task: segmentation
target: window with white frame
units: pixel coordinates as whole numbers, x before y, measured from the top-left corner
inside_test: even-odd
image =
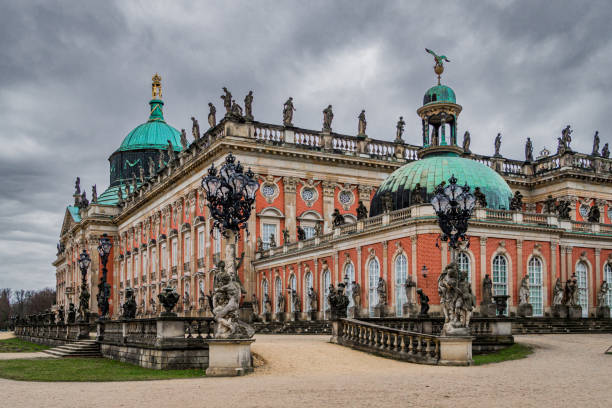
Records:
[[[407,278],[407,257],[403,254],[399,254],[395,259],[394,271],[395,281],[395,307],[397,316],[403,316],[403,304],[407,301],[406,296],[405,289],[405,285]]]
[[[609,262],[604,265],[604,279],[607,283],[608,285],[612,284],[612,266]],[[611,307],[611,318],[612,316],[612,290],[608,290],[606,294],[605,303],[607,306]]]
[[[176,240],[173,240],[172,243],[172,255],[171,253],[172,265],[173,267],[177,265],[177,260],[178,260],[177,256],[178,250],[178,244]]]
[[[183,260],[185,263],[190,262],[190,258],[191,252],[190,254],[191,245],[190,236],[188,235],[186,235],[184,239],[184,251],[183,249],[184,256],[184,260]]]
[[[278,243],[278,237],[276,231],[276,224],[269,224],[263,223],[262,240],[264,249],[269,249],[270,245],[271,234],[272,235],[274,235],[276,243]]]
[[[198,258],[204,258],[204,230],[202,229],[201,228],[198,232]]]
[[[533,316],[543,316],[543,272],[542,261],[537,257],[532,257],[529,261],[528,268],[530,291],[530,298],[529,300],[533,308]]]
[[[290,305],[290,310],[291,312],[295,312],[294,304],[293,300],[293,296],[294,290],[296,295],[297,295],[297,283],[295,275],[291,274],[289,282],[291,290],[292,291],[290,297],[289,295]]]
[[[464,252],[459,252],[457,255],[457,264],[459,269],[462,273],[466,273],[467,275],[468,282],[471,282],[471,277],[470,258],[468,254]]]
[[[329,291],[329,287],[331,284],[331,274],[329,270],[330,269],[326,269],[323,274],[322,279],[323,290],[319,293],[324,293],[324,306],[323,310],[324,318],[325,319],[329,318],[330,314],[330,306],[328,300]]]
[[[576,269],[576,274],[578,290],[578,303],[582,308],[582,317],[588,317],[588,278],[587,274],[588,268],[586,263],[581,261],[577,264]]]
[[[221,251],[221,244],[220,233],[217,227],[213,229],[214,250],[214,254],[219,254]]]
[[[380,266],[378,261],[376,258],[372,258],[368,264],[368,271],[369,295],[368,304],[370,317],[374,317],[374,308],[378,302],[378,297],[377,290],[378,280],[380,276]]]
[[[309,239],[314,237],[316,233],[315,228],[311,226],[305,226],[303,227],[302,227],[305,233],[305,239]]]
[[[304,294],[303,304],[306,306],[304,311],[310,312],[311,310],[311,306],[309,301],[308,300],[308,293],[311,287],[312,289],[313,287],[313,281],[312,274],[311,272],[307,272],[305,276],[305,284],[303,292]]]
[[[282,282],[280,278],[281,277],[276,277],[275,284],[275,300],[274,305],[276,313],[281,312],[283,311],[279,309],[279,300],[282,295],[283,297]]]
[[[493,262],[493,295],[507,295],[508,273],[507,260],[504,255],[495,255]]]

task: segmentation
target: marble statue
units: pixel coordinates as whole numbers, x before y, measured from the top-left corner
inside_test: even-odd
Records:
[[[553,303],[552,301],[553,306],[562,305],[563,303],[563,287],[560,278],[557,278],[553,290]]]
[[[589,222],[598,223],[600,222],[600,211],[597,205],[594,205],[590,207],[587,218]]]
[[[224,94],[219,97],[223,100],[223,104],[226,110],[226,116],[227,116],[231,113],[232,103],[232,95],[228,90],[226,87],[223,87]]]
[[[282,233],[283,235],[283,245],[287,245],[290,244],[290,237],[289,230],[287,229],[283,229]]]
[[[300,297],[295,290],[292,290],[291,297],[293,308],[293,312],[297,313],[301,312],[301,302]]]
[[[419,299],[421,307],[420,312],[420,316],[426,316],[428,315],[429,307],[429,297],[424,293],[422,288],[417,289],[417,294],[419,295]]]
[[[137,306],[136,301],[134,295],[134,290],[131,288],[126,288],[125,293],[125,300],[122,306],[122,319],[134,319],[136,315]]]
[[[245,118],[248,120],[253,120],[254,118],[252,112],[253,95],[253,91],[251,89],[247,95],[246,95],[244,100],[245,112]]]
[[[331,125],[333,120],[333,116],[332,105],[328,105],[328,107],[327,108],[323,110],[323,130],[326,131],[331,131]]]
[[[181,129],[180,141],[183,151],[184,151],[187,149],[188,145],[188,141],[185,129]]]
[[[593,146],[592,152],[592,156],[599,156],[599,150],[600,140],[599,133],[597,130],[594,135]]]
[[[601,156],[604,158],[609,158],[610,156],[609,144],[607,143],[605,143],[603,147],[601,152]]]
[[[525,146],[525,158],[526,162],[532,162],[533,160],[533,145],[531,140],[528,136]]]
[[[492,287],[493,286],[492,281],[489,274],[485,274],[482,285],[482,304],[486,305],[488,304],[492,304],[493,302]]]
[[[269,247],[271,248],[275,248],[277,246],[276,243],[275,234],[271,233],[269,239]]]
[[[170,140],[168,140],[167,150],[168,158],[168,163],[171,163],[175,161],[176,159],[176,154],[174,150],[174,148]]]
[[[363,205],[363,201],[360,200],[356,211],[357,216],[357,220],[363,220],[367,218],[368,216],[368,211],[364,204]]]
[[[236,118],[240,118],[243,116],[243,112],[242,107],[238,104],[237,104],[235,100],[232,100],[231,110],[230,115]]]
[[[416,283],[412,280],[412,275],[408,274],[407,277],[406,281],[404,284],[404,289],[406,300],[406,304],[413,304],[415,303],[414,292],[416,287]]]
[[[315,231],[315,235],[316,237],[320,237],[322,234],[322,227],[320,222],[316,222],[315,226],[314,227]]]
[[[393,197],[392,192],[388,191],[383,194],[383,195],[381,199],[384,212],[389,212],[393,211]]]
[[[235,275],[227,271],[223,268],[218,268],[215,276],[217,285],[214,289],[212,301],[213,301],[213,313],[215,322],[214,329],[214,338],[219,339],[246,339],[251,338],[254,334],[254,330],[250,325],[238,319],[238,314],[241,295],[241,289],[239,284],[235,279]]]
[[[575,306],[579,305],[579,289],[577,281],[577,278],[575,273],[572,274],[571,283],[571,296],[572,298],[571,303],[574,307]]]
[[[566,282],[564,290],[563,300],[563,304],[567,306],[578,306],[578,295],[577,278],[574,272],[571,277]]]
[[[510,210],[515,211],[522,211],[523,203],[522,204],[523,195],[517,190],[512,198],[511,197],[510,204]]]
[[[91,202],[93,203],[97,203],[98,199],[97,192],[97,186],[94,184],[92,187],[92,198]]]
[[[338,286],[337,290],[333,288],[333,285],[330,285],[330,289],[328,297],[328,301],[330,306],[331,316],[332,319],[347,318],[347,310],[349,303],[348,297],[345,293],[345,287],[344,283],[340,282]]]
[[[148,167],[149,177],[153,177],[156,173],[155,163],[152,157],[148,157]]]
[[[400,116],[396,126],[396,136],[395,143],[403,143],[403,141],[402,137],[404,132],[405,126],[405,121],[403,120],[403,116]]]
[[[345,224],[345,220],[341,213],[340,213],[339,209],[335,208],[332,214],[332,223],[334,227],[334,228],[339,227]]]
[[[195,117],[192,116],[191,118],[192,124],[192,135],[195,141],[199,140],[200,136],[200,129],[198,121]]]
[[[529,276],[527,273],[522,279],[520,284],[519,291],[519,304],[529,304],[530,293]]]
[[[353,301],[353,303],[354,307],[358,309],[361,308],[361,289],[360,284],[355,281],[351,281],[351,294]]]
[[[264,314],[270,314],[271,312],[272,307],[270,299],[268,294],[265,294],[264,297],[264,301],[263,310]]]
[[[415,187],[411,190],[410,198],[411,200],[411,205],[416,205],[421,204],[425,201],[423,199],[422,188],[420,184],[421,183],[416,183]]]
[[[608,287],[608,283],[604,280],[601,285],[599,290],[597,293],[597,307],[609,306],[611,306],[606,304],[606,296],[608,292],[609,288]]]
[[[485,194],[480,190],[480,187],[476,187],[473,194],[476,200],[476,204],[480,207],[485,208],[487,207],[487,203]]]
[[[366,119],[365,110],[362,110],[360,114],[358,116],[358,136],[365,136],[366,134],[366,129],[367,123]]]
[[[77,177],[75,183],[75,190],[74,195],[79,195],[81,194],[80,187],[80,177]]]
[[[501,143],[501,133],[498,133],[495,139],[494,144],[495,150],[494,157],[502,157],[500,153]]]
[[[283,110],[283,125],[286,126],[293,126],[292,122],[293,116],[293,112],[296,111],[293,104],[293,98],[289,97],[287,101],[284,103]]]
[[[145,178],[145,171],[143,166],[139,166],[139,179],[141,183],[141,185],[144,184]]]
[[[212,128],[216,126],[216,108],[213,104],[209,102],[208,104],[209,108],[208,121],[209,127]]]
[[[285,297],[283,293],[278,293],[277,296],[278,296],[277,301],[277,312],[281,312],[279,313],[285,312]]]
[[[377,287],[376,289],[378,297],[378,304],[375,306],[382,306],[386,305],[387,301],[387,286],[385,281],[383,277],[379,277]]]
[[[471,136],[469,131],[466,131],[464,134],[463,143],[462,147],[465,153],[471,153],[470,148],[471,140]]]
[[[440,298],[440,302],[445,320],[441,335],[470,335],[469,325],[473,309],[475,305],[475,298],[471,290],[471,286],[467,278],[467,274],[460,271],[456,262],[452,262],[446,266],[438,279],[438,291]]]
[[[314,312],[318,311],[318,295],[316,291],[311,287],[310,287],[308,292],[309,310],[310,312]]]

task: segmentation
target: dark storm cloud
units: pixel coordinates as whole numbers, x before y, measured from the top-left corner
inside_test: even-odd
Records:
[[[254,112],[258,120],[280,123],[282,103],[291,95],[296,103],[295,125],[318,130],[321,125],[321,111],[328,103],[334,105],[336,131],[355,134],[359,110],[366,109],[370,137],[393,140],[396,118],[402,114],[407,122],[406,140],[418,145],[420,125],[415,113],[426,89],[435,83],[431,57],[423,51],[426,46],[450,57],[442,81],[454,88],[464,109],[459,120],[460,132],[471,131],[473,151],[491,155],[494,134],[503,133],[502,154],[520,159],[526,137],[533,139],[536,153],[545,146],[554,151],[560,130],[569,122],[575,129],[574,148],[590,152],[592,134],[598,128],[604,142],[612,141],[604,126],[609,115],[611,87],[608,69],[612,61],[611,5],[606,1],[591,2],[477,1],[449,2],[336,1],[100,2],[3,2],[0,16],[0,213],[0,287],[38,287],[55,284],[52,262],[66,205],[72,202],[74,177],[79,175],[89,195],[92,183],[102,192],[108,184],[108,158],[126,134],[147,118],[152,73],[162,74],[166,121],[177,128],[188,127],[192,113],[204,120],[209,100],[220,108],[220,88],[227,85],[240,103],[250,88],[255,92]]]

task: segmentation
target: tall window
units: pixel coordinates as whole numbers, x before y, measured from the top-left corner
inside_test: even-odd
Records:
[[[176,240],[173,240],[172,243],[172,255],[171,253],[172,261],[172,266],[176,266],[177,264],[177,260],[178,244]]]
[[[329,310],[330,306],[328,302],[329,288],[331,284],[331,275],[329,269],[326,269],[323,274],[323,278],[322,282],[323,286],[323,290],[319,293],[323,293],[324,299],[324,306],[323,310],[324,314],[324,319],[327,319],[329,316]]]
[[[345,292],[349,299],[349,307],[353,307],[354,306],[353,295],[352,297],[353,287],[352,282],[355,281],[355,272],[354,265],[350,262],[348,263],[347,263],[344,269],[344,276],[348,278],[348,283]]]
[[[532,304],[534,316],[543,316],[543,291],[542,280],[543,276],[542,269],[542,261],[536,257],[532,257],[528,264],[528,269],[530,289],[530,303]]]
[[[604,267],[604,279],[608,284],[608,285],[612,284],[612,266],[610,263],[606,263]],[[611,307],[612,308],[612,291],[610,290],[609,289],[606,295],[606,305]],[[612,309],[611,310],[611,318],[612,316]]]
[[[213,229],[214,250],[214,254],[219,254],[221,251],[221,243],[219,230],[216,228]]]
[[[374,308],[377,304],[378,300],[377,290],[378,280],[380,276],[380,268],[378,260],[374,258],[369,262],[368,266],[369,288],[369,300],[368,304],[370,317],[374,317]]]
[[[276,243],[278,243],[278,237],[276,233],[276,225],[274,224],[265,224],[264,222],[263,226],[262,237],[263,245],[264,249],[268,249],[270,246],[270,238],[272,234],[274,234]]]
[[[293,296],[293,292],[294,290],[297,296],[297,284],[295,275],[292,274],[290,277],[290,282],[289,280],[291,291],[292,289],[292,294],[289,298],[290,304],[290,310],[291,312],[295,312],[294,305],[293,300],[292,302]]]
[[[151,254],[151,269],[152,275],[154,280],[155,279],[157,271],[157,255],[156,250],[157,249],[153,248]]]
[[[576,275],[578,286],[579,297],[578,298],[578,303],[582,308],[582,317],[588,317],[588,290],[587,265],[583,262],[579,262],[576,268]]]
[[[493,289],[494,295],[507,295],[508,272],[507,269],[507,259],[502,255],[496,255],[493,261]]]
[[[395,300],[396,316],[403,316],[403,305],[407,300],[404,286],[406,282],[407,278],[407,260],[405,255],[401,254],[396,257],[395,262],[394,274],[395,276]]]
[[[127,262],[127,281],[128,279],[127,285],[130,286],[131,286],[132,276],[133,278],[132,272],[132,268],[131,259],[128,259]]]
[[[164,244],[162,244],[161,249],[162,263],[161,261],[162,268],[167,268],[167,248],[165,242]]]
[[[268,282],[265,278],[262,282],[262,287],[261,306],[262,313],[264,309],[266,295],[270,296],[269,295],[269,287]]]
[[[184,240],[184,249],[183,254],[184,252],[184,262],[190,262],[190,253],[191,245],[190,236],[186,236]]]
[[[274,306],[276,313],[281,312],[281,311],[278,307],[278,303],[281,296],[283,296],[282,285],[281,279],[278,276],[275,281],[275,302]]]
[[[143,276],[147,276],[148,274],[148,259],[147,254],[145,251],[142,256],[143,258],[142,262],[143,270]]]
[[[308,239],[313,238],[315,235],[315,228],[311,226],[305,226],[303,227],[302,227],[305,233],[305,238]]]
[[[305,309],[307,312],[311,311],[310,304],[308,300],[308,293],[310,288],[313,288],[313,281],[312,274],[311,272],[307,272],[305,276],[305,284],[303,292],[304,292],[304,297],[303,304],[306,306]]]
[[[198,258],[204,258],[204,230],[202,229],[201,228],[198,232]]]
[[[471,276],[470,259],[468,254],[464,252],[460,252],[457,256],[457,263],[460,271],[467,274],[468,281],[471,282]]]
[[[133,274],[134,278],[138,279],[140,275],[139,264],[139,257],[137,254],[134,258],[134,272]]]

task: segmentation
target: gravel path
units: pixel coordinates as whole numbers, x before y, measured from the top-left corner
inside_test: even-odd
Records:
[[[612,343],[612,334],[588,335],[563,335],[517,336],[515,340],[535,346],[537,351],[526,359],[476,367],[441,367],[412,364],[381,358],[328,343],[329,336],[294,336],[258,335],[252,349],[266,361],[265,365],[246,377],[197,379],[112,383],[28,383],[0,379],[0,395],[4,407],[64,407],[68,406],[113,407],[161,406],[170,407],[326,407],[330,406],[357,407],[550,407],[612,407],[612,356],[602,354]]]

